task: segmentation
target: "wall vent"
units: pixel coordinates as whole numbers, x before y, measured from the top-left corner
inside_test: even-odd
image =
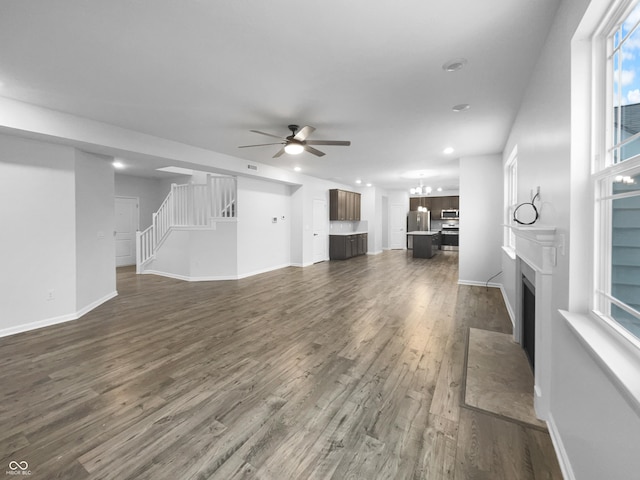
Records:
[[[247,167],[248,169],[257,171],[258,169],[259,168],[255,165],[248,164]]]

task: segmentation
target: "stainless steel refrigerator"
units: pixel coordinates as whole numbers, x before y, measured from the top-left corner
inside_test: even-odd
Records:
[[[410,211],[407,216],[407,232],[418,231],[429,231],[431,228],[431,224],[430,211],[422,212]],[[407,235],[407,248],[412,250],[413,246],[413,238],[411,235]]]
[[[409,211],[407,219],[407,232],[416,231],[430,231],[431,224],[430,211],[423,212]]]

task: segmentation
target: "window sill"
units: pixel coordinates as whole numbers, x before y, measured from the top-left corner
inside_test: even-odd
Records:
[[[602,366],[605,373],[613,382],[635,411],[640,414],[640,362],[640,351],[626,340],[615,333],[602,321],[594,318],[589,315],[573,313],[561,310],[560,312],[566,320],[569,326],[594,359]]]

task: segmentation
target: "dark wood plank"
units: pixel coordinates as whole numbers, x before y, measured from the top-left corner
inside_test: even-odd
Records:
[[[205,478],[228,480],[262,478],[345,479],[560,478],[551,443],[546,433],[467,409],[461,402],[466,335],[470,327],[508,333],[511,325],[498,290],[457,285],[457,252],[442,252],[431,259],[412,259],[411,252],[391,251],[380,255],[355,257],[346,262],[325,262],[305,268],[287,268],[237,281],[191,283],[153,276],[136,276],[132,268],[117,269],[119,296],[76,321],[0,339],[0,379],[5,387],[0,394],[0,462],[27,460],[35,478],[112,479]]]

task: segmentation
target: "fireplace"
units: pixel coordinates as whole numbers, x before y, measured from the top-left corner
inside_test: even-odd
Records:
[[[510,226],[515,234],[515,275],[513,279],[515,284],[514,325],[514,341],[520,343],[534,371],[534,404],[538,418],[547,419],[549,410],[550,380],[551,371],[550,366],[551,323],[554,313],[552,309],[553,281],[558,251],[563,254],[563,236],[557,236],[553,226]]]
[[[523,274],[522,279],[522,346],[533,370],[535,371],[535,329],[536,325],[535,308],[535,287]]]

